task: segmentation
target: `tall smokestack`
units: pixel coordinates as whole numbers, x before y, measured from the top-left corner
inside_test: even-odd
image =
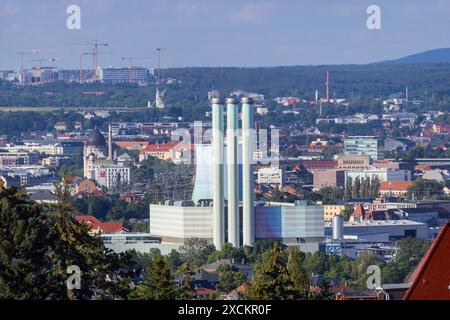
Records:
[[[330,102],[330,80],[329,71],[327,71],[326,78],[326,101],[329,102]]]
[[[239,236],[239,186],[238,163],[237,149],[238,139],[237,135],[238,131],[238,100],[235,98],[229,98],[226,100],[227,106],[227,175],[228,213],[228,242],[235,247],[240,245]]]
[[[109,124],[109,128],[108,145],[108,158],[109,160],[113,160],[113,147],[112,142],[113,144],[112,135],[112,126],[113,125]]]
[[[254,114],[253,105],[253,99],[245,97],[242,100],[242,137],[243,159],[243,172],[242,176],[243,182],[243,245],[247,245],[252,246],[255,238],[254,231],[254,183],[253,160],[254,143],[253,112]]]
[[[212,107],[212,130],[213,132],[212,137],[213,159],[213,242],[217,250],[221,250],[224,243],[224,166],[224,145],[223,141],[224,123],[224,118],[223,114],[224,108],[222,100],[218,98],[211,99]]]

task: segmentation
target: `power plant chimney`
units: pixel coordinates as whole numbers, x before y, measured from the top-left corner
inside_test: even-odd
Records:
[[[108,145],[108,158],[109,160],[113,160],[113,150],[112,129],[112,124],[109,124],[109,128]]]
[[[213,166],[213,242],[217,250],[221,250],[224,243],[224,167],[224,144],[223,140],[224,124],[224,118],[223,114],[224,108],[222,99],[217,98],[211,99],[212,109],[212,130]]]
[[[255,135],[253,126],[254,124],[253,115],[254,111],[253,106],[253,98],[244,97],[242,100],[242,137],[243,159],[242,177],[243,183],[243,245],[252,246],[255,238],[254,231],[254,176],[253,167],[254,135]]]
[[[239,184],[238,161],[238,107],[238,100],[235,98],[229,98],[226,100],[227,106],[227,150],[226,154],[227,162],[227,183],[228,205],[227,209],[228,223],[228,242],[235,247],[240,246],[239,235]]]

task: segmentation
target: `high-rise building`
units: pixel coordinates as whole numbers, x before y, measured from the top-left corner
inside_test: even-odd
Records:
[[[135,67],[133,68],[99,68],[99,77],[100,81],[107,83],[129,83],[127,82],[136,83],[145,83],[149,82],[150,78],[150,72],[147,68]]]
[[[344,139],[344,155],[362,155],[369,156],[371,160],[379,160],[384,158],[384,145],[383,140],[378,138],[374,136],[351,136]]]

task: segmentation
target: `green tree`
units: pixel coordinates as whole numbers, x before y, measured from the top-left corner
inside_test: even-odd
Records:
[[[289,275],[287,264],[288,259],[287,255],[283,250],[281,246],[276,243],[271,250],[262,254],[254,266],[254,279],[248,291],[248,298],[252,300],[287,300],[292,299],[296,296],[293,293],[293,283]]]
[[[293,285],[293,290],[296,299],[306,299],[309,295],[309,278],[303,265],[302,257],[300,249],[294,247],[288,249],[287,253],[288,257],[288,272]]]
[[[177,291],[170,270],[169,264],[166,258],[162,256],[157,256],[149,267],[148,273],[144,279],[143,283],[136,286],[130,295],[130,299],[137,300],[174,300],[177,296]]]
[[[15,299],[77,299],[110,298],[120,297],[124,289],[123,283],[129,280],[116,269],[119,260],[116,255],[107,251],[100,238],[89,236],[87,227],[73,220],[71,216],[74,212],[68,199],[68,193],[66,189],[58,190],[59,201],[56,205],[43,206],[32,202],[17,188],[13,187],[8,189],[0,188],[0,229],[4,231],[0,232],[0,298]],[[67,270],[68,266],[78,266],[81,272],[81,288],[69,290],[66,283],[68,277]],[[120,292],[117,297],[118,287]]]
[[[360,177],[358,176],[354,179],[354,183],[352,189],[352,197],[353,199],[357,199],[360,198],[361,194],[360,193],[361,184],[360,181]]]
[[[226,264],[222,264],[217,268],[216,272],[219,277],[219,282],[216,287],[216,289],[222,292],[229,292],[242,284],[247,280],[244,274],[238,271],[233,269],[230,265]]]
[[[431,199],[435,196],[442,194],[443,185],[436,181],[432,180],[428,180],[419,178],[419,179],[415,180],[411,186],[407,190],[407,195],[409,198],[413,198],[421,200]]]
[[[345,200],[350,200],[352,197],[352,180],[349,176],[346,180],[345,184],[344,197]]]
[[[183,263],[188,263],[196,267],[200,267],[202,264],[206,263],[209,256],[214,250],[214,246],[207,241],[207,240],[195,238],[190,238],[179,248],[180,258]]]
[[[185,263],[181,265],[178,272],[181,276],[181,281],[182,283],[178,293],[178,298],[182,300],[189,300],[193,298],[193,294],[194,294],[192,286],[192,280],[191,276],[192,270],[191,266],[187,263]]]

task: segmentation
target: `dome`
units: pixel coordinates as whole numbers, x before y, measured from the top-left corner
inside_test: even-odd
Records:
[[[93,130],[92,131],[89,135],[87,141],[87,145],[90,146],[96,146],[101,147],[106,146],[106,141],[104,137],[97,128]]]

